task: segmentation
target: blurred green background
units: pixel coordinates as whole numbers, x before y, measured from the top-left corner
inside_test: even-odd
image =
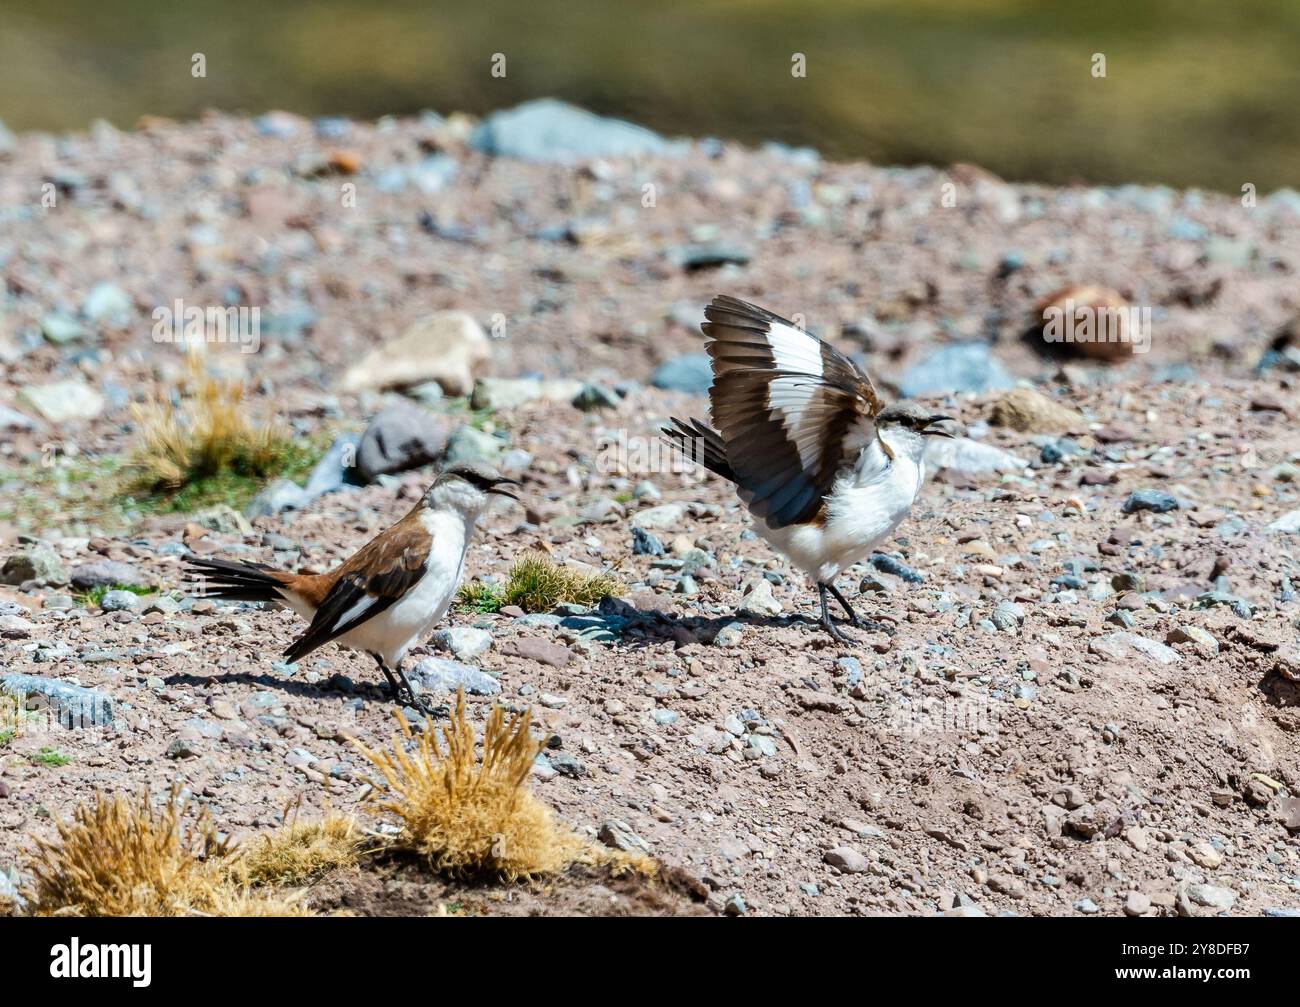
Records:
[[[1014,180],[1169,183],[1240,191],[1241,184],[1300,187],[1300,4],[1294,0],[810,0],[658,0],[233,0],[227,4],[142,0],[0,0],[0,116],[12,129],[79,130],[101,117],[128,128],[143,114],[189,117],[211,108],[252,113],[272,109],[367,118],[426,109],[481,113],[544,94],[633,119],[666,133],[809,144],[831,157],[902,163],[972,161]],[[507,54],[507,77],[497,80],[488,73],[493,52]],[[807,55],[807,77],[797,80],[790,73],[792,52]],[[206,54],[207,78],[191,77],[190,56]],[[1106,54],[1107,78],[1090,75],[1093,52]]]

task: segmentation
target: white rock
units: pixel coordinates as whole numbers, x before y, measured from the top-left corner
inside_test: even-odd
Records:
[[[772,584],[763,577],[748,582],[742,587],[743,597],[737,608],[737,613],[758,616],[773,616],[781,613],[783,608],[780,602],[774,597]]]
[[[642,510],[633,515],[631,522],[632,526],[644,528],[664,528],[674,526],[682,520],[688,510],[684,503],[669,503]]]
[[[372,351],[346,372],[341,384],[344,390],[402,388],[435,380],[447,395],[468,395],[473,387],[475,370],[491,357],[488,337],[474,317],[464,311],[442,311],[429,316],[414,324],[402,334]]]
[[[96,418],[105,408],[105,398],[98,392],[81,380],[70,380],[47,384],[27,386],[19,392],[18,398],[37,412],[47,421],[55,424],[76,420],[86,420]]]
[[[1112,660],[1120,661],[1130,659],[1135,652],[1151,658],[1162,664],[1171,664],[1178,663],[1183,659],[1176,651],[1166,645],[1134,633],[1126,632],[1116,632],[1091,639],[1087,647],[1090,652]]]

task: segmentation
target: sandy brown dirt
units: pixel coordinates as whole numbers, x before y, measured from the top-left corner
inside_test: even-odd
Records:
[[[219,357],[251,377],[257,406],[279,408],[301,433],[361,427],[385,399],[334,389],[348,362],[433,308],[508,318],[489,373],[645,381],[656,361],[700,347],[688,326],[715,292],[729,292],[793,315],[863,358],[886,393],[908,366],[949,340],[990,336],[1005,367],[1083,415],[1078,454],[1045,464],[1035,435],[986,426],[996,392],[931,397],[973,434],[1032,463],[1003,474],[938,473],[885,551],[925,578],[917,584],[864,565],[840,580],[855,604],[896,621],[896,633],[853,631],[855,646],[836,645],[815,626],[811,586],[746,531],[749,519],[725,485],[696,473],[608,473],[599,446],[612,436],[650,436],[667,415],[707,415],[705,398],[638,386],[605,413],[534,401],[491,418],[526,453],[525,508],[501,506],[487,517],[466,562],[471,578],[502,576],[522,550],[542,546],[562,561],[616,569],[629,591],[602,608],[613,641],[583,638],[579,625],[457,612],[451,624],[488,628],[493,648],[475,660],[559,742],[533,784],[564,820],[594,836],[607,820],[623,820],[662,861],[707,886],[712,911],[757,914],[1251,914],[1300,909],[1300,692],[1293,534],[1268,527],[1298,506],[1295,381],[1285,369],[1253,370],[1274,331],[1291,316],[1300,250],[1292,218],[1221,197],[1006,186],[977,172],[804,163],[775,154],[698,146],[680,158],[562,168],[491,160],[464,151],[454,125],[355,126],[345,145],[362,153],[359,208],[338,208],[339,177],[307,177],[300,160],[322,144],[258,136],[247,122],[218,118],[127,135],[25,138],[0,172],[0,263],[9,341],[104,278],[126,289],[136,308],[131,326],[102,333],[89,354],[41,343],[9,353],[0,401],[13,407],[20,387],[82,372],[111,393],[103,416],[65,428],[3,433],[10,494],[51,437],[89,456],[120,455],[134,443],[128,404],[180,370],[180,354],[149,339],[149,310],[174,298],[221,304],[227,286],[273,313],[309,309],[314,320],[252,354]],[[163,791],[177,779],[236,834],[272,828],[290,805],[353,807],[365,789],[349,735],[375,745],[394,727],[369,660],[328,646],[289,669],[274,663],[301,628],[293,613],[199,600],[173,615],[41,607],[57,584],[0,588],[24,612],[0,637],[0,668],[76,681],[112,696],[118,721],[108,729],[25,731],[0,748],[0,873],[95,788]],[[71,566],[107,556],[133,565],[164,589],[180,585],[180,547],[322,571],[407,510],[429,478],[421,472],[322,497],[304,511],[253,520],[253,531],[184,536],[188,515],[152,517],[131,528],[87,525],[72,513],[0,529],[0,556],[42,538]],[[1046,361],[1018,339],[1028,306],[1056,285],[1107,282],[1156,310],[1152,353],[1111,368]],[[589,912],[607,895],[605,879],[583,877],[552,890],[469,894],[474,911]],[[434,194],[373,192],[374,173],[437,148],[459,161],[456,180]],[[323,901],[364,911],[418,910],[460,894],[403,880],[400,897],[375,896],[372,878]],[[672,250],[703,240],[744,246],[750,264],[687,272]],[[666,560],[633,554],[629,519],[658,506]],[[768,572],[780,615],[736,616],[742,586]],[[1178,510],[1124,514],[1121,504],[1137,489],[1173,494]],[[38,209],[42,179],[79,175],[56,212]],[[562,668],[514,654],[521,640],[562,643]],[[640,912],[684,911],[686,902],[615,893]],[[696,594],[676,592],[680,564],[697,550]],[[1170,238],[1171,217],[1198,221],[1203,238]],[[939,187],[953,178],[963,196],[956,210],[939,209]],[[420,229],[423,210],[459,234],[453,241]],[[1026,264],[998,280],[997,263],[1014,248]],[[72,757],[61,767],[32,758],[45,746]],[[652,480],[663,499],[632,496],[640,478]],[[641,207],[643,181],[658,184],[658,207]],[[563,224],[572,240],[536,237]]]

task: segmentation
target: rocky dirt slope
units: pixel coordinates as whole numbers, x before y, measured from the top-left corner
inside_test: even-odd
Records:
[[[130,406],[179,382],[185,355],[150,335],[160,305],[260,305],[258,352],[209,345],[210,366],[246,377],[252,411],[278,411],[302,442],[347,444],[380,412],[434,454],[491,457],[524,478],[524,506],[493,510],[468,556],[468,576],[489,583],[529,548],[622,578],[626,592],[591,611],[455,613],[446,632],[413,657],[428,688],[470,683],[476,702],[526,706],[557,741],[538,763],[534,786],[568,823],[676,866],[715,911],[736,914],[1294,914],[1300,911],[1300,688],[1294,535],[1300,528],[1293,358],[1286,337],[1300,256],[1295,193],[1241,200],[1153,188],[1053,189],[1007,185],[976,169],[894,169],[823,162],[810,152],[657,141],[582,120],[564,150],[517,149],[459,117],[362,124],[274,116],[19,138],[0,157],[0,563],[0,672],[17,692],[108,723],[20,730],[0,746],[0,874],[15,871],[29,842],[96,789],[164,791],[176,779],[240,835],[274,826],[290,805],[353,807],[366,787],[349,735],[373,745],[393,729],[369,661],[329,646],[292,667],[277,658],[299,629],[292,614],[177,594],[186,550],[320,571],[408,509],[429,477],[427,468],[361,482],[345,449],[321,462],[317,494],[263,493],[247,517],[222,507],[184,514],[112,502],[115,474],[138,440]],[[864,608],[897,624],[841,647],[812,626],[812,590],[748,531],[745,513],[719,481],[638,455],[667,415],[706,415],[695,323],[719,291],[764,303],[857,354],[889,396],[901,386],[958,418],[972,437],[944,459],[895,541],[841,583]],[[1022,336],[1032,304],[1057,286],[1102,283],[1152,311],[1151,352],[1112,363],[1050,358]],[[416,386],[407,396],[344,383],[347,370],[432,312],[468,312],[448,333],[481,382],[472,405],[426,381],[429,360],[394,359]],[[600,890],[599,898],[528,892],[529,911],[674,911],[672,903]],[[1014,392],[1018,378],[1059,408]]]

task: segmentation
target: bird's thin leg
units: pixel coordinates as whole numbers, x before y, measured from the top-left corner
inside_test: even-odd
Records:
[[[818,582],[818,588],[821,610],[821,624],[834,640],[847,645],[852,645],[853,641],[848,637],[835,625],[829,610],[827,597],[828,591],[828,584]]]
[[[399,664],[394,672],[401,685],[394,699],[401,705],[410,706],[426,716],[434,718],[444,718],[449,716],[449,708],[445,705],[434,705],[419,697],[416,693]]]
[[[853,626],[871,631],[883,631],[892,635],[894,631],[893,627],[888,626],[874,620],[861,618],[835,584],[831,582],[826,585],[827,590],[831,593],[843,608],[848,616],[850,622]]]
[[[376,654],[372,654],[380,670],[384,675],[389,687],[390,697],[395,701],[400,700],[400,687],[398,682],[391,672],[382,658]]]

